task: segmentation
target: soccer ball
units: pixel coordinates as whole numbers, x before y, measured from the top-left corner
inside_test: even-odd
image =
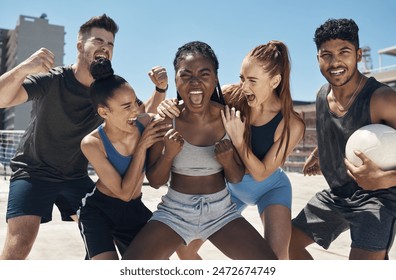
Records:
[[[362,152],[379,167],[383,170],[390,170],[396,168],[396,130],[389,126],[381,124],[371,124],[362,127],[354,132],[349,138],[346,144],[345,153],[347,159],[353,164],[358,167],[358,166],[363,165],[361,159],[355,155],[354,150],[358,150]]]

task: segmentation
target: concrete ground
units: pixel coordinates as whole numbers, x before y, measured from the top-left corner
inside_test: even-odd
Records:
[[[82,240],[78,230],[77,224],[73,222],[60,222],[59,212],[55,209],[53,215],[53,221],[49,223],[41,225],[37,239],[28,259],[35,260],[80,260],[84,259],[85,253]],[[293,185],[293,201],[292,216],[294,217],[302,208],[315,192],[319,191],[327,186],[326,182],[322,176],[306,177],[298,173],[287,173]],[[348,258],[350,243],[349,232],[345,232],[335,241],[327,251],[316,245],[309,246],[309,250],[314,258],[320,260],[345,260]],[[0,251],[2,248],[6,234],[5,211],[6,213],[8,190],[8,181],[0,180],[0,216],[2,217],[0,221]],[[157,190],[145,185],[143,191],[143,201],[152,211],[155,210],[158,203],[161,197],[166,191],[166,187]],[[222,253],[209,242],[205,242],[199,253],[205,260],[221,260],[228,259]],[[263,233],[263,228],[255,207],[248,207],[243,213],[246,219],[252,223],[259,232]],[[390,259],[396,260],[396,249],[394,245],[390,253]],[[178,259],[175,255],[171,259]]]

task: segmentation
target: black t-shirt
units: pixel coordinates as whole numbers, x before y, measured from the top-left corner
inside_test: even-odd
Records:
[[[86,176],[88,163],[80,148],[80,143],[83,137],[96,128],[103,121],[97,114],[92,105],[89,94],[89,88],[78,82],[74,75],[71,66],[54,68],[48,74],[42,75],[28,76],[23,85],[32,103],[31,121],[20,143],[16,153],[10,164],[13,171],[12,179],[23,178],[33,178],[51,181],[60,181],[80,179]]]

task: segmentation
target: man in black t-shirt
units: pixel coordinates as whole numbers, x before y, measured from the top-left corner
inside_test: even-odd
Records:
[[[39,230],[40,223],[52,221],[52,209],[54,204],[59,208],[63,221],[70,221],[74,219],[82,197],[93,188],[94,184],[87,172],[88,163],[80,149],[80,143],[83,137],[96,128],[102,121],[92,106],[89,94],[89,87],[93,81],[89,68],[93,60],[102,57],[111,59],[113,54],[114,40],[119,27],[111,18],[105,14],[91,18],[81,26],[78,34],[77,51],[78,49],[77,62],[73,65],[53,68],[54,56],[50,50],[42,48],[20,64],[0,77],[0,107],[4,108],[13,106],[32,100],[32,119],[10,164],[13,171],[11,178],[6,219],[8,224],[8,229],[4,248],[0,259],[25,259],[29,254]],[[143,110],[155,112],[158,104],[164,99],[168,81],[166,70],[158,65],[149,74],[157,89],[147,103],[141,106]]]

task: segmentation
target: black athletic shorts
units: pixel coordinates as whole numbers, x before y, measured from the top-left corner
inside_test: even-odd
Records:
[[[11,180],[10,185],[6,218],[7,220],[14,217],[29,215],[41,216],[41,223],[51,222],[54,203],[58,207],[63,221],[73,221],[71,216],[75,215],[80,205],[82,199],[86,193],[91,191],[94,187],[94,183],[91,178],[88,176],[82,179],[59,182],[55,182],[33,179],[21,179]]]
[[[84,241],[90,259],[98,254],[111,251],[116,251],[115,243],[119,252],[122,256],[128,246],[136,235],[152,216],[152,212],[143,204],[141,197],[127,202],[105,195],[96,188],[90,193],[86,194],[86,197],[82,200],[82,204],[78,212],[79,223],[80,231]]]

